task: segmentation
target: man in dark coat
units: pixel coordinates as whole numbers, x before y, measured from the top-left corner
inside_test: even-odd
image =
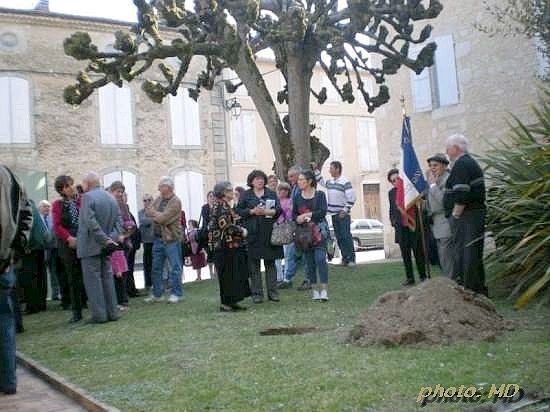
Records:
[[[486,212],[485,199],[486,194],[484,178],[482,170],[478,163],[468,154],[468,141],[463,135],[453,135],[447,139],[446,151],[452,163],[450,175],[446,182],[444,200],[446,217],[450,218],[452,243],[454,252],[453,274],[458,283],[463,284],[465,288],[487,295],[488,293],[485,283],[485,273],[483,263],[484,229]]]
[[[261,303],[263,299],[263,289],[260,268],[260,260],[263,259],[266,273],[267,298],[272,301],[280,301],[277,290],[275,260],[283,258],[283,247],[271,245],[271,236],[273,228],[273,224],[282,211],[276,193],[267,188],[267,177],[265,173],[255,169],[248,176],[247,183],[250,188],[240,196],[236,211],[242,218],[240,223],[244,225],[248,232],[248,257],[252,297],[254,303]]]

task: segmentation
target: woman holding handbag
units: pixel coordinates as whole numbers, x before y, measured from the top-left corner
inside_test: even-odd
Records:
[[[305,256],[307,276],[311,283],[313,292],[312,299],[318,301],[328,301],[328,266],[326,248],[327,232],[328,230],[325,218],[327,210],[327,201],[324,192],[316,190],[316,183],[314,173],[308,170],[300,174],[297,183],[301,192],[294,197],[293,214],[294,218],[298,226],[296,232],[296,241],[297,247],[301,249]],[[319,288],[317,285],[317,272],[319,279]]]
[[[292,208],[292,202],[290,196],[291,192],[291,188],[289,184],[284,181],[277,186],[277,193],[282,212],[276,222],[276,226],[283,225],[287,225],[291,226],[290,232],[291,230],[293,232],[294,221],[293,223]],[[288,250],[289,249],[288,244],[283,244],[284,259],[277,259],[275,262],[277,271],[277,282],[284,282],[284,275],[283,260],[284,260],[286,266]],[[292,235],[292,239],[288,239],[290,244],[294,240]],[[273,240],[273,232],[272,235],[272,244]]]
[[[208,229],[208,244],[214,258],[220,291],[220,311],[227,312],[247,309],[238,305],[239,302],[250,295],[248,278],[247,255],[243,240],[247,237],[247,230],[235,224],[238,218],[231,206],[234,194],[230,181],[215,184],[214,193],[216,200],[211,211]]]

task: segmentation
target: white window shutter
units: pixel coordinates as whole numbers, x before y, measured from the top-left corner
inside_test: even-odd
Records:
[[[343,157],[343,145],[342,126],[340,118],[335,118],[331,120],[332,127],[331,128],[332,151],[334,160],[342,161]]]
[[[420,75],[416,75],[416,73],[412,71],[410,72],[410,76],[414,109],[415,112],[429,111],[432,110],[432,99],[429,68],[425,68]],[[422,48],[423,47],[411,47],[409,51],[409,57],[415,60]]]
[[[356,131],[357,135],[356,137],[358,145],[358,152],[360,169],[365,171],[370,170],[369,142],[369,134],[367,122],[367,119],[362,118],[357,120],[357,126]]]
[[[118,181],[122,181],[122,175],[120,171],[115,171],[105,174],[103,177],[103,188],[107,189],[113,182]]]
[[[198,221],[200,217],[201,209],[204,202],[203,175],[199,173],[190,171],[188,173],[189,189],[189,199],[186,207],[185,208],[187,219],[193,219]]]
[[[115,91],[116,125],[116,135],[117,137],[116,144],[133,144],[132,109],[132,99],[130,87],[125,85],[121,88],[116,87]]]
[[[257,157],[256,144],[257,146],[256,137],[256,131],[255,112],[247,112],[245,117],[243,126],[245,134],[245,160],[248,162],[255,162]]]
[[[137,188],[137,181],[136,176],[134,173],[127,171],[122,171],[122,181],[125,187],[125,191],[127,195],[127,203],[129,207],[130,211],[136,220],[138,217]]]
[[[374,118],[366,119],[367,133],[368,144],[369,162],[369,169],[365,170],[374,171],[379,171],[379,163],[377,143],[376,122]]]
[[[243,111],[240,116],[236,119],[231,119],[231,141],[233,160],[236,162],[241,162],[245,161],[245,138],[243,125],[244,119],[247,114]]]
[[[29,88],[27,80],[20,78],[11,78],[10,84],[11,83],[12,122],[12,130],[13,134],[12,139],[12,143],[30,143],[31,139],[30,132],[30,113],[29,92]]]
[[[11,121],[11,105],[10,78],[6,77],[0,77],[0,143],[6,144],[11,143],[12,135],[11,128],[12,130]]]
[[[101,144],[116,144],[116,113],[114,103],[115,105],[115,86],[111,84],[106,85],[106,86],[99,88],[99,98],[100,120],[100,126]]]
[[[183,109],[183,97],[184,89],[179,89],[177,96],[170,95],[169,99],[170,109],[171,132],[172,138],[172,145],[181,146],[185,144],[185,131]]]
[[[178,93],[182,93],[183,99],[184,122],[185,126],[186,140],[186,145],[201,145],[200,127],[199,104],[188,95],[188,89],[183,89]]]
[[[330,118],[325,117],[321,117],[320,122],[320,127],[321,131],[320,136],[321,143],[327,147],[331,152],[329,159],[332,160],[332,152],[330,135],[331,133],[331,129]]]
[[[187,208],[189,194],[188,193],[188,189],[187,172],[179,172],[174,176],[174,180],[175,186],[174,191],[181,201],[183,210]]]
[[[446,36],[438,37],[436,38],[437,48],[435,54],[435,66],[437,77],[439,101],[439,106],[447,106],[459,103],[458,86],[456,64],[453,38],[450,34]]]

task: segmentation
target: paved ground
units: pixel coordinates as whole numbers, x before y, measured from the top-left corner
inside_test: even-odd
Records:
[[[18,381],[17,394],[8,396],[0,394],[0,411],[5,412],[69,412],[86,411],[82,407],[77,404],[71,399],[59,392],[48,384],[39,379],[32,374],[25,368],[18,365],[17,374]]]

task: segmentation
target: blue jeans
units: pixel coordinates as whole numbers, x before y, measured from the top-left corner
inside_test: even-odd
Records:
[[[15,286],[15,277],[13,270],[0,274],[0,392],[14,391],[16,388],[16,367],[15,316],[15,312],[14,303],[10,295],[11,288]]]
[[[326,251],[326,246],[324,242],[320,245],[315,247],[311,250],[304,252],[305,259],[306,263],[306,270],[307,276],[312,285],[317,283],[317,272],[319,279],[319,283],[324,284],[328,284],[328,265]]]
[[[342,255],[342,263],[346,263],[353,262],[355,263],[356,259],[352,237],[350,228],[351,218],[348,213],[345,218],[341,218],[336,214],[332,216],[332,220],[335,236]]]
[[[183,295],[182,284],[182,266],[181,245],[179,241],[175,241],[168,243],[166,243],[160,239],[156,239],[153,244],[152,255],[152,271],[153,293],[156,298],[161,297],[164,292],[164,286],[162,277],[165,261],[168,260],[170,265],[171,294],[180,297]]]
[[[302,256],[296,256],[296,251],[295,242],[285,245],[284,253],[285,263],[285,267],[284,280],[289,283],[295,275],[297,271],[299,265],[302,260]]]

